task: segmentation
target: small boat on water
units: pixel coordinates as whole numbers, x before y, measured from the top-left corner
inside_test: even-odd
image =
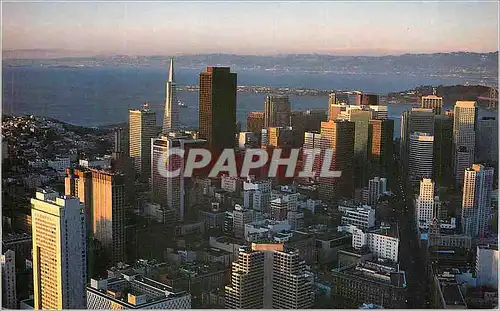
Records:
[[[179,107],[183,108],[187,108],[188,106],[184,103],[180,101],[179,100],[178,105]]]

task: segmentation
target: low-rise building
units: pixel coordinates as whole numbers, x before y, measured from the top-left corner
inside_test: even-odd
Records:
[[[87,286],[87,309],[191,309],[191,294],[184,292],[174,292],[171,287],[155,280],[138,275],[131,275],[123,274],[116,278],[96,280],[92,278],[90,286]]]

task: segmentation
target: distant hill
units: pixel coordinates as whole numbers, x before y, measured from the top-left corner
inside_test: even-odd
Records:
[[[313,54],[298,54],[271,56],[261,56],[221,54],[184,55],[176,57],[176,68],[184,68],[199,69],[208,66],[229,66],[234,70],[263,70],[281,72],[356,74],[369,74],[380,75],[395,74],[420,76],[463,77],[475,80],[480,84],[489,83],[497,83],[498,79],[498,51],[487,53],[455,52],[451,53],[419,54],[407,54],[395,56],[340,56]],[[121,66],[144,67],[168,67],[169,56],[130,56],[126,55],[104,56],[95,56],[85,55],[87,52],[79,52],[81,56],[62,57],[57,55],[69,55],[69,51],[63,50],[16,50],[12,51],[4,51],[4,66],[25,66],[38,65],[49,66]]]

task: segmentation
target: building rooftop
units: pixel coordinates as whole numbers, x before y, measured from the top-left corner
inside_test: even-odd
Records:
[[[385,236],[392,237],[399,239],[399,228],[397,223],[386,223],[382,222],[378,227],[366,230],[368,231],[366,232],[374,233]]]

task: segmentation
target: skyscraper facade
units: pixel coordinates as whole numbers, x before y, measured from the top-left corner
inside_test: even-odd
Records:
[[[483,117],[478,121],[476,140],[476,162],[485,161],[489,162],[498,161],[498,120],[494,117]]]
[[[152,139],[152,153],[151,182],[153,199],[158,203],[165,207],[174,210],[177,214],[179,220],[184,220],[185,212],[185,202],[184,197],[186,192],[185,185],[185,178],[183,177],[185,165],[184,161],[191,147],[203,147],[207,144],[205,140],[195,139],[187,135],[179,134],[172,136],[164,136]],[[167,158],[166,166],[169,171],[174,171],[180,168],[180,174],[176,177],[168,177],[162,176],[158,167],[161,163],[162,156],[173,148],[178,148],[185,151],[185,157],[173,156]]]
[[[454,110],[453,140],[454,162],[453,160],[454,168],[455,181],[458,185],[462,185],[464,176],[464,171],[468,168],[472,166],[475,154],[476,128],[477,112],[476,103],[473,101],[457,101]],[[468,157],[467,161],[464,161],[464,153],[467,152]]]
[[[170,62],[170,66],[168,80],[166,83],[166,88],[165,109],[163,122],[162,133],[167,136],[169,132],[176,132],[179,128],[179,107],[177,102],[176,85],[174,79],[174,70],[173,57]]]
[[[85,288],[87,269],[86,233],[85,224],[85,214],[83,206],[76,197],[60,197],[57,192],[47,190],[37,191],[35,198],[31,198],[32,211],[33,271],[34,305],[34,309],[84,309],[86,305],[86,293]]]
[[[437,218],[437,211],[435,208],[435,196],[434,192],[435,186],[434,182],[430,179],[423,178],[420,182],[420,188],[419,195],[416,200],[416,223],[419,228],[429,228],[434,218]]]
[[[361,96],[361,105],[366,106],[375,106],[379,105],[379,96],[375,94],[371,94],[363,93]]]
[[[433,109],[434,114],[438,115],[442,114],[443,98],[439,96],[433,95],[429,95],[427,96],[423,96],[421,100],[421,108],[429,109]]]
[[[299,251],[296,249],[289,249],[285,248],[281,251],[274,251],[273,257],[272,290],[273,295],[272,300],[272,305],[273,309],[308,309],[312,307],[313,299],[312,283],[305,271],[305,262],[299,259]]]
[[[411,110],[403,112],[401,119],[401,134],[400,149],[401,158],[406,166],[407,162],[408,164],[409,146],[410,135],[415,132],[427,133],[434,136],[434,114],[432,109],[416,108],[412,108]]]
[[[250,247],[239,248],[238,261],[232,263],[231,280],[231,284],[225,287],[225,307],[228,309],[263,309],[264,283],[264,253],[260,251],[253,251]]]
[[[448,185],[452,180],[452,145],[453,123],[451,117],[444,115],[436,115],[434,121],[435,132],[434,139],[434,180],[439,186],[444,185]]]
[[[199,138],[207,140],[210,149],[217,152],[225,148],[234,148],[236,140],[236,110],[237,88],[237,73],[231,73],[229,67],[207,67],[205,72],[200,73],[199,112]]]
[[[0,258],[2,277],[2,307],[9,309],[17,309],[17,302],[16,279],[16,269],[15,252],[10,249],[3,249],[3,253]]]
[[[92,189],[92,173],[88,169],[82,168],[66,168],[65,187],[65,195],[77,197],[84,204],[86,219],[86,227],[89,237],[93,232],[93,210],[92,206],[93,202]]]
[[[370,168],[370,171],[376,174],[381,174],[385,175],[391,168],[393,161],[393,149],[394,121],[389,119],[381,120],[369,120],[368,145],[368,156]]]
[[[266,97],[264,111],[264,125],[266,128],[271,127],[284,127],[290,125],[290,119],[291,107],[289,97],[285,95],[270,95]]]
[[[264,112],[251,112],[248,114],[247,121],[247,130],[254,133],[258,136],[260,135],[262,128],[264,128]]]
[[[134,109],[129,111],[129,117],[130,137],[129,141],[130,147],[129,153],[134,162],[136,172],[143,181],[147,181],[150,176],[151,158],[151,138],[156,137],[157,136],[156,127],[156,117],[155,112],[151,111],[146,104],[142,110]]]
[[[125,211],[127,204],[125,179],[123,174],[110,171],[91,169],[92,178],[93,214],[93,233],[95,238],[100,241],[111,262],[116,263],[124,260],[125,240]]]
[[[494,169],[480,164],[473,164],[471,168],[467,168],[465,172],[463,189],[462,210],[462,229],[464,234],[474,237],[482,237],[487,232],[491,206],[491,196],[494,172]]]
[[[341,171],[341,178],[331,177],[319,177],[319,195],[322,200],[328,201],[338,199],[344,197],[352,197],[353,193],[353,186],[354,144],[355,126],[354,122],[336,120],[336,121],[321,122],[322,153],[319,158],[322,159],[326,149],[333,149],[330,168],[331,171]]]
[[[415,132],[410,135],[409,151],[408,164],[408,170],[409,180],[412,182],[419,182],[423,178],[432,178],[433,170],[433,152],[434,136],[427,133]]]

